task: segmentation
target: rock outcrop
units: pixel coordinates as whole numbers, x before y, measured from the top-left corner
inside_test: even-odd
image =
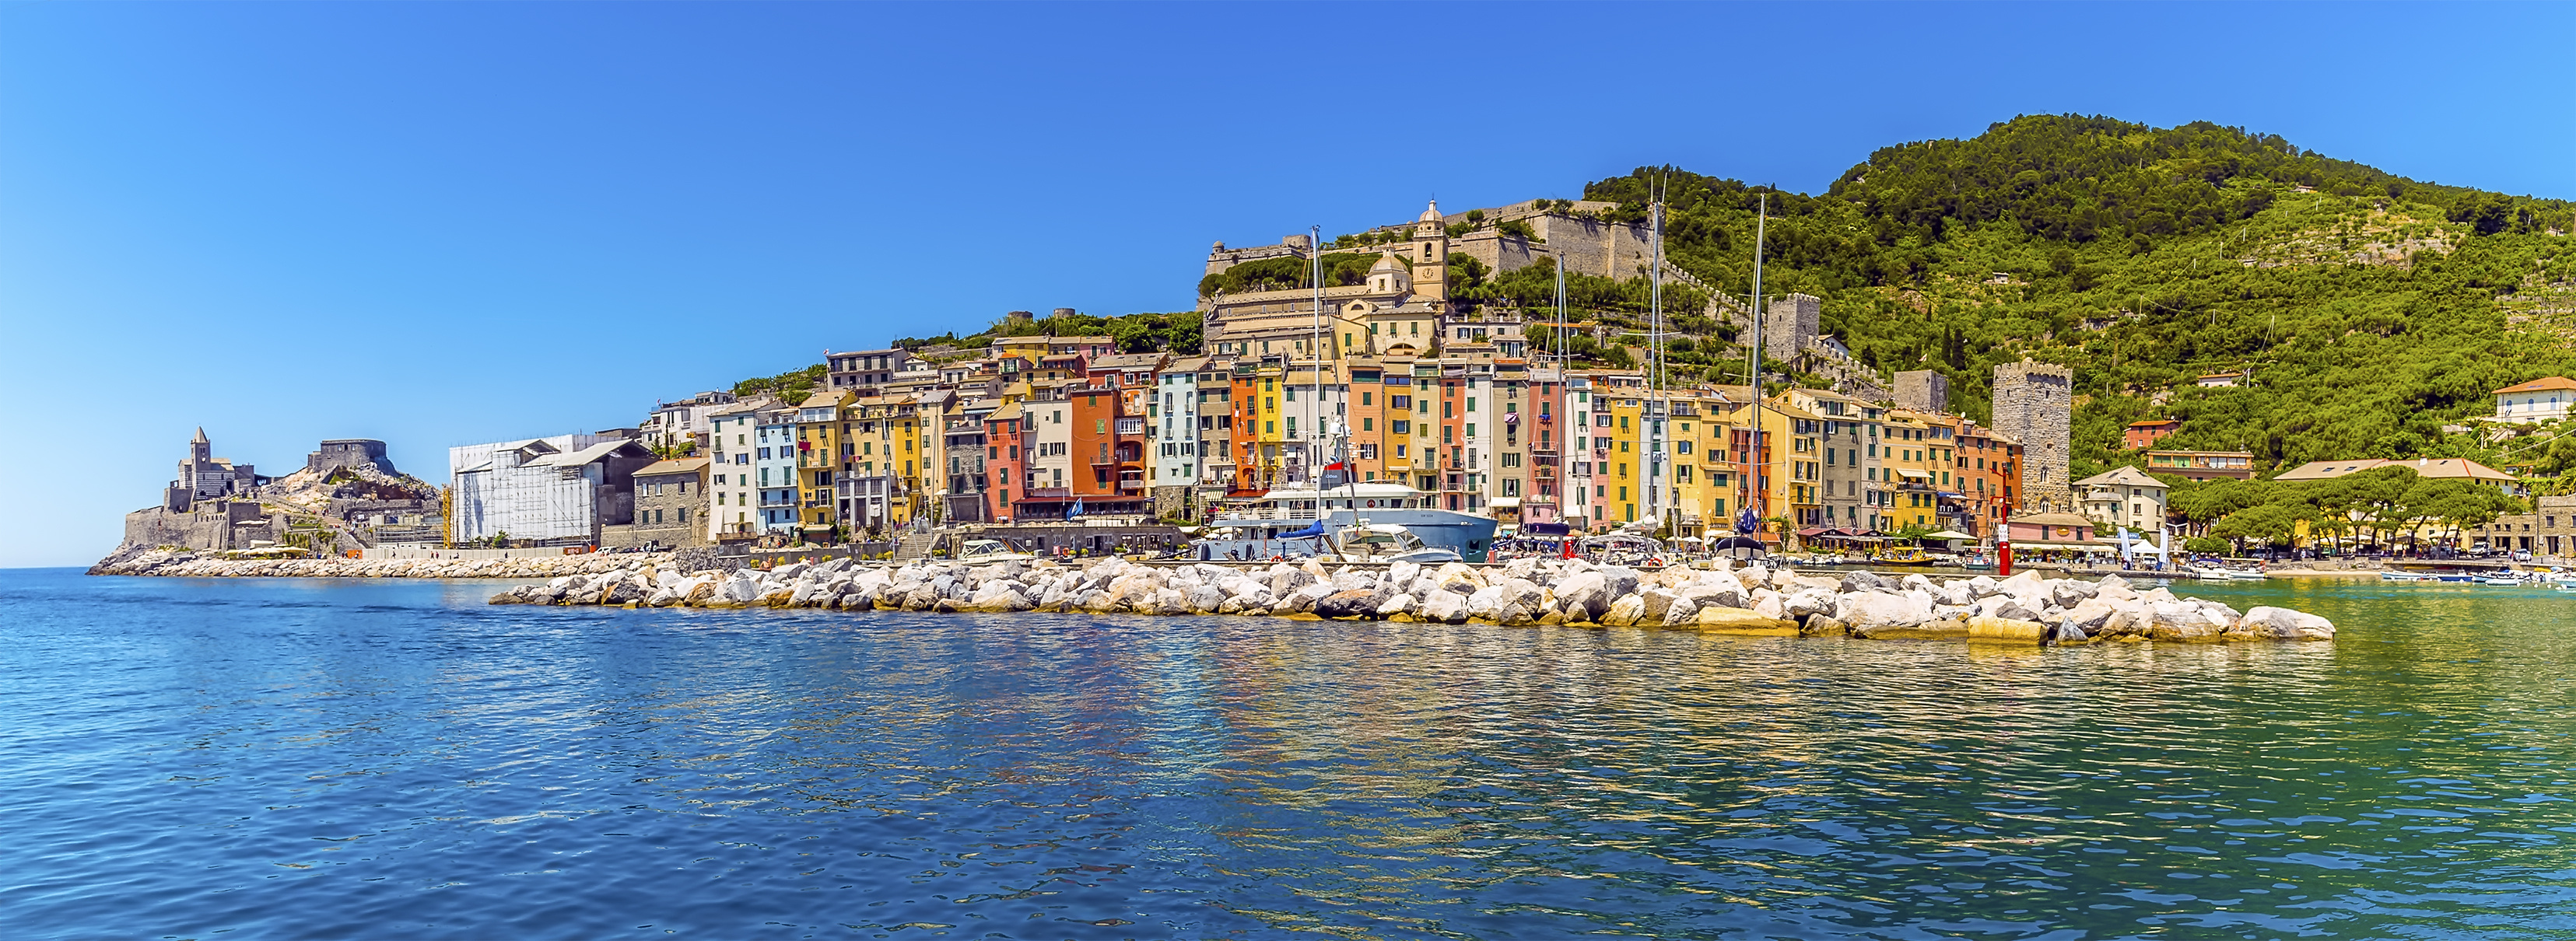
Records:
[[[1327,566],[1311,560],[1296,564],[1143,564],[1114,558],[1080,565],[1053,561],[854,563],[847,559],[758,570],[679,571],[669,560],[636,556],[566,557],[619,563],[611,568],[567,573],[493,595],[492,604],[760,607],[1007,613],[1030,611],[1171,615],[1256,615],[1449,623],[1556,624],[1679,629],[1736,635],[1958,640],[2023,644],[2079,644],[2100,641],[2220,642],[2333,639],[2335,626],[2317,615],[2265,606],[2241,613],[2213,601],[2177,597],[2162,588],[2140,593],[2116,577],[2089,582],[2021,574],[2000,581],[1982,576],[1938,583],[1918,573],[1898,578],[1856,572],[1825,579],[1757,566],[1739,570],[1671,568],[1648,572],[1575,560],[1521,559],[1497,566]]]
[[[308,559],[227,558],[220,554],[167,549],[118,552],[87,571],[92,575],[183,577],[233,577],[519,579],[575,575],[593,575],[639,567],[674,565],[672,553],[590,554],[490,559],[406,559],[368,560],[341,558]]]

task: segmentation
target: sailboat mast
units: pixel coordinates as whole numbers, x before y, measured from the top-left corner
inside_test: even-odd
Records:
[[[1663,491],[1662,417],[1663,405],[1661,401],[1664,321],[1661,305],[1661,271],[1664,263],[1662,235],[1664,185],[1660,177],[1655,184],[1654,200],[1651,205],[1652,247],[1650,302],[1651,314],[1648,354],[1648,414],[1643,417],[1641,430],[1647,435],[1645,464],[1647,469],[1646,500],[1649,518],[1660,522]]]
[[[1762,272],[1765,236],[1767,225],[1767,191],[1758,200],[1757,231],[1752,288],[1751,341],[1748,345],[1748,392],[1752,407],[1752,421],[1742,504],[1746,512],[1752,512],[1754,488],[1767,465],[1762,456],[1764,432],[1761,424],[1762,402],[1760,384],[1762,333]]]
[[[1313,360],[1314,389],[1307,406],[1308,416],[1307,472],[1320,494],[1322,458],[1319,453],[1322,439],[1318,422],[1322,382],[1322,359],[1324,286],[1322,282],[1320,224],[1310,227],[1309,250],[1314,309],[1312,338],[1310,342],[1310,355]]]
[[[1573,333],[1568,318],[1564,260],[1561,253],[1555,258],[1556,322],[1552,329],[1555,341],[1554,352],[1561,377],[1570,364],[1570,354],[1567,348]]]

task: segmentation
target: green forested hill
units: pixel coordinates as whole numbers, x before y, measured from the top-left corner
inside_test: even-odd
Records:
[[[2037,116],[1996,124],[1980,137],[1884,147],[1819,195],[1771,192],[1765,292],[1805,291],[1825,299],[1824,330],[1842,337],[1862,359],[1885,369],[1938,368],[1952,375],[1954,403],[1982,416],[1991,364],[2027,356],[2075,366],[2081,395],[2078,450],[2093,464],[2120,461],[2118,428],[2137,417],[2170,415],[2186,422],[2171,446],[2253,451],[2267,466],[2346,456],[2467,456],[2560,471],[2531,440],[2495,442],[2442,429],[2491,410],[2491,388],[2576,368],[2576,258],[2570,252],[2576,205],[2419,182],[2300,150],[2279,138],[2205,124],[2159,129],[2101,118]],[[1621,202],[1623,215],[1642,219],[1652,180],[1666,181],[1668,256],[1728,292],[1749,292],[1756,201],[1765,189],[1664,167],[1588,184],[1586,198]],[[2251,369],[2250,388],[2198,389],[2190,381],[2202,373]]]

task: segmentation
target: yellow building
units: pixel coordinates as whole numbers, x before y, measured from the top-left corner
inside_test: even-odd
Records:
[[[1732,513],[1740,508],[1744,496],[1739,491],[1742,468],[1734,454],[1749,404],[1708,391],[1699,391],[1674,401],[1671,431],[1674,503],[1680,513],[1675,535],[1706,536],[1713,532],[1731,532]]]
[[[849,388],[815,393],[799,405],[795,418],[797,429],[797,459],[795,464],[799,491],[799,525],[810,537],[819,532],[827,532],[842,520],[839,505],[835,498],[836,475],[842,468],[840,457],[849,447],[851,405],[857,398]]]
[[[1607,453],[1597,464],[1593,479],[1605,521],[1627,524],[1646,517],[1652,511],[1644,490],[1648,480],[1647,464],[1652,458],[1645,450],[1650,441],[1644,430],[1644,390],[1640,387],[1607,387],[1596,384],[1595,395],[1607,396],[1612,425],[1593,428],[1597,451],[1606,448]]]
[[[1768,466],[1761,471],[1773,517],[1785,519],[1792,530],[1824,525],[1822,499],[1823,468],[1821,458],[1822,417],[1792,406],[1784,395],[1767,402],[1761,411],[1762,429],[1771,446]]]
[[[1891,530],[1914,526],[1939,529],[1938,493],[1958,487],[1955,470],[1956,428],[1942,416],[1899,409],[1890,412],[1878,444],[1883,491],[1891,496],[1885,511],[1892,522]]]

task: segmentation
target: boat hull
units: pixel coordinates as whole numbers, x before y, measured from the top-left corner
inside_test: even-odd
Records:
[[[1435,509],[1378,509],[1328,511],[1323,521],[1324,528],[1335,533],[1360,523],[1401,525],[1414,534],[1428,547],[1446,549],[1468,562],[1486,562],[1498,525],[1494,519]],[[1215,560],[1308,556],[1332,551],[1320,537],[1274,538],[1211,538],[1193,542],[1188,551],[1189,557]],[[1283,534],[1301,531],[1316,521],[1310,518],[1292,520],[1218,516],[1208,521],[1211,527],[1240,529],[1268,534]]]

